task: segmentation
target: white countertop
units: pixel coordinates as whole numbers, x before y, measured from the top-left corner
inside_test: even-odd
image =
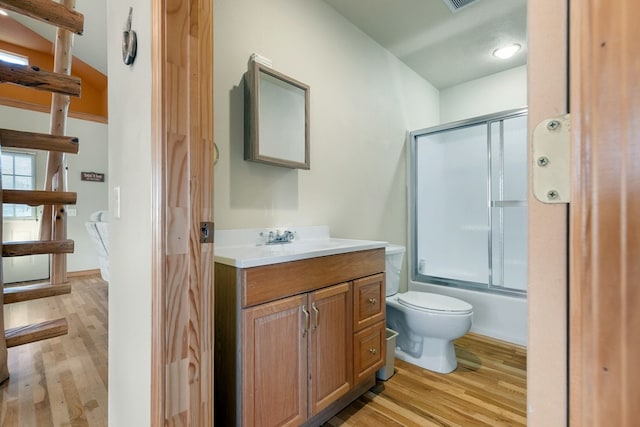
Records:
[[[384,248],[387,243],[382,241],[361,240],[332,238],[328,236],[328,227],[315,227],[291,227],[286,229],[294,231],[297,237],[293,242],[280,244],[265,244],[264,235],[268,235],[269,230],[221,230],[216,232],[215,262],[240,268],[246,268],[280,263],[371,249]]]

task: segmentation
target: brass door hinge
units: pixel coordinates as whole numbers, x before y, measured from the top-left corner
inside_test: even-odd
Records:
[[[570,202],[570,115],[566,114],[561,116],[545,119],[536,126],[533,132],[532,166],[533,194],[540,202],[553,204]]]

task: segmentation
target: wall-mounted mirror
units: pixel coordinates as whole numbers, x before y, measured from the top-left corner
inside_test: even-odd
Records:
[[[289,168],[310,169],[309,104],[309,86],[252,60],[245,78],[245,160],[249,160]]]

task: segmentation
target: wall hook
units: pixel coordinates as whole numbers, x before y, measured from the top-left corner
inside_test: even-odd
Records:
[[[132,65],[135,59],[137,51],[137,36],[135,31],[131,30],[132,20],[132,12],[133,8],[130,7],[125,31],[123,33],[122,49],[122,53],[123,61],[125,65]]]

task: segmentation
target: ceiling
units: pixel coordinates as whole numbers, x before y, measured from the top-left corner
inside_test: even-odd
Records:
[[[454,13],[440,0],[324,0],[355,25],[436,87],[441,89],[512,68],[526,63],[527,54],[526,35],[526,0],[478,0]],[[492,55],[493,49],[516,42],[524,48],[509,60],[499,60]]]
[[[106,0],[76,0],[76,11],[83,14],[85,18],[84,29],[83,35],[74,37],[73,54],[84,62],[106,75],[107,73]],[[41,36],[50,41],[55,40],[55,27],[37,20],[18,14],[12,12],[8,12],[11,17],[20,23],[29,28]],[[8,26],[3,25],[0,29],[0,39],[16,44],[11,38],[11,31],[6,31]],[[122,20],[124,25],[127,17],[125,15]]]
[[[526,39],[526,0],[478,0],[453,14],[441,0],[324,0],[347,19],[435,86],[440,89],[525,64],[527,56]],[[83,36],[76,36],[73,49],[76,56],[103,73],[107,74],[106,35],[106,0],[76,0],[76,9],[85,15],[85,30]],[[10,14],[17,20],[49,40],[53,40],[55,33],[52,26],[15,14]],[[494,49],[513,42],[521,44],[524,48],[509,60],[499,60],[491,55]],[[127,16],[122,16],[123,30]]]

